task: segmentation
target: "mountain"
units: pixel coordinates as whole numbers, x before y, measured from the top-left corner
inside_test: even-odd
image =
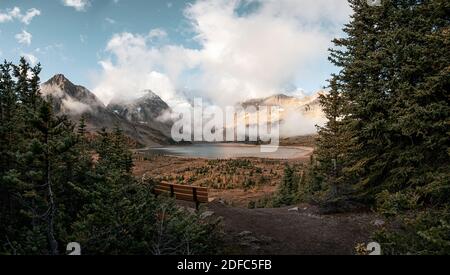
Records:
[[[238,104],[245,108],[252,106],[257,107],[263,106],[272,107],[279,107],[282,113],[289,111],[296,111],[301,113],[307,116],[322,116],[323,112],[320,105],[319,96],[324,92],[319,92],[313,95],[300,98],[292,96],[288,96],[283,94],[280,94],[264,98],[260,98],[252,99]]]
[[[320,91],[313,95],[300,98],[283,94],[280,94],[264,98],[259,98],[253,99],[240,103],[239,105],[245,108],[252,106],[257,107],[263,106],[272,107],[279,107],[280,113],[280,120],[279,118],[281,137],[290,137],[314,134],[316,133],[316,125],[323,125],[326,120],[325,115],[320,104],[319,96],[325,92]]]
[[[315,94],[310,96],[305,96],[301,98],[287,95],[283,94],[274,95],[269,97],[261,98],[251,99],[240,104],[244,107],[253,106],[257,107],[258,106],[277,106],[283,108],[295,108],[306,107],[305,112],[308,110],[307,106],[314,106],[319,105],[319,96],[324,92],[319,92]]]
[[[142,146],[149,146],[153,145],[166,144],[171,142],[170,133],[170,129],[167,133],[167,126],[160,122],[152,120],[145,124],[132,120],[123,112],[116,112],[107,107],[91,92],[83,86],[75,85],[62,74],[58,74],[53,77],[41,85],[41,92],[43,96],[51,100],[55,111],[59,114],[67,115],[72,121],[78,122],[83,115],[86,119],[88,130],[94,132],[106,128],[111,129],[117,126],[121,127],[128,136]],[[162,108],[168,108],[167,104],[157,101],[158,107],[156,112],[162,111]],[[152,105],[149,98],[146,107],[146,112],[151,112]]]
[[[143,125],[152,126],[169,136],[173,124],[169,121],[164,121],[163,116],[170,112],[170,107],[160,97],[150,90],[145,90],[143,96],[135,100],[128,101],[120,100],[113,100],[107,107],[108,110],[124,118],[131,123],[138,125]]]

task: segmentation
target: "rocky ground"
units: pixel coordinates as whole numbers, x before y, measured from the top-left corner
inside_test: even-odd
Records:
[[[366,244],[370,242],[370,235],[382,222],[372,213],[357,213],[341,215],[320,215],[315,207],[308,205],[274,209],[249,209],[232,207],[215,202],[208,206],[209,213],[222,218],[226,240],[226,246],[225,253],[230,254],[260,255],[355,255],[355,247],[362,243]]]

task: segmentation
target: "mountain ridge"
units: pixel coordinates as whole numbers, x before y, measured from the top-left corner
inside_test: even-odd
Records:
[[[82,116],[86,119],[87,127],[88,131],[95,132],[105,128],[111,129],[118,126],[124,130],[125,134],[134,140],[140,145],[145,146],[150,146],[168,144],[173,142],[168,134],[167,127],[159,125],[159,122],[155,120],[147,124],[139,124],[107,108],[96,96],[96,95],[83,86],[76,85],[62,74],[57,74],[41,85],[41,94],[51,102],[54,108],[55,112],[61,115],[67,115],[73,122],[78,122]],[[164,102],[165,106],[169,106]],[[148,97],[147,100],[152,100]]]

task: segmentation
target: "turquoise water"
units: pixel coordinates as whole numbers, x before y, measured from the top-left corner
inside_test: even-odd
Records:
[[[151,156],[158,155],[174,156],[192,158],[219,159],[242,158],[257,158],[280,159],[290,159],[303,157],[309,153],[310,151],[305,148],[299,147],[279,147],[276,152],[268,153],[262,153],[260,146],[233,144],[195,144],[197,145],[175,146],[171,146],[159,148],[149,148],[142,151]]]

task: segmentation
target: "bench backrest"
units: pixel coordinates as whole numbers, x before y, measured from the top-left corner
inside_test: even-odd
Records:
[[[189,186],[184,185],[172,184],[163,182],[158,184],[157,184],[154,190],[155,194],[159,195],[162,194],[168,194],[173,197],[179,200],[196,202],[197,203],[209,203],[208,193],[208,189],[203,187],[199,187]]]

